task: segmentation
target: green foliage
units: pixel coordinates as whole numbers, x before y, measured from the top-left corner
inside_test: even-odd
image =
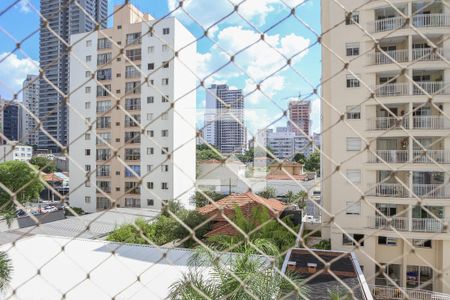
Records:
[[[45,157],[33,157],[30,159],[30,163],[34,165],[40,170],[43,172],[48,173],[52,173],[56,171],[56,165],[55,161],[49,159]]]
[[[0,252],[0,291],[2,291],[6,288],[9,283],[11,279],[12,267],[11,263],[5,252]]]
[[[316,151],[312,153],[306,158],[304,165],[304,169],[307,171],[314,172],[320,171],[320,152],[318,151]]]
[[[209,197],[212,201],[217,201],[225,197],[226,195],[218,193],[214,191],[203,191],[203,195],[200,191],[196,191],[192,198],[192,199],[195,203],[196,208],[202,207],[211,203],[210,201],[205,195]]]
[[[335,289],[331,290],[329,289],[327,290],[330,298],[330,300],[350,300],[354,298],[349,294],[350,293],[343,288],[341,289],[337,287]]]
[[[196,157],[197,161],[202,160],[222,160],[223,158],[220,153],[216,148],[211,145],[203,144],[199,145],[197,145]]]
[[[12,192],[17,192],[17,196],[16,200],[21,203],[25,203],[38,198],[40,193],[45,187],[39,179],[39,174],[28,165],[27,163],[19,161],[9,161],[0,164],[0,182]],[[16,207],[8,193],[4,190],[0,188],[0,209],[2,214],[7,214],[15,211]]]
[[[297,292],[305,295],[309,292],[303,287],[299,287],[299,280],[293,277],[289,280],[279,273],[274,271],[271,264],[259,257],[251,257],[252,253],[247,251],[236,255],[226,257],[222,256],[220,260],[212,253],[205,250],[195,255],[190,263],[189,272],[185,274],[181,280],[171,285],[170,290],[169,299],[178,300],[184,300],[205,299],[205,295],[210,299],[218,299],[239,300],[258,299],[267,300],[278,299],[287,295],[298,295]],[[201,272],[205,266],[211,267],[211,271],[206,275]]]
[[[82,208],[76,207],[71,207],[71,208],[75,213],[77,216],[84,215],[85,213],[85,212]],[[65,212],[65,216],[74,216],[70,210],[68,209],[66,209]]]
[[[296,153],[293,158],[293,161],[297,162],[303,165],[304,165],[306,160],[306,156],[302,153]]]
[[[253,162],[254,160],[255,154],[254,149],[253,147],[246,150],[245,150],[243,154],[238,154],[237,157],[241,162],[246,163]],[[265,152],[266,152],[266,157],[270,159],[274,159],[273,155],[270,153],[273,153],[273,151],[270,147],[266,147],[267,150],[264,150],[260,149]]]
[[[276,189],[272,187],[269,186],[264,190],[256,194],[259,196],[268,199],[272,198],[276,198]]]
[[[306,205],[305,201],[308,199],[308,193],[305,191],[300,191],[297,193],[291,192],[293,191],[288,191],[285,196],[287,204],[294,204],[298,205],[299,208],[304,208]]]
[[[180,202],[176,200],[170,200],[168,201],[163,201],[162,206],[162,213],[160,213],[164,216],[170,217],[172,212],[175,215],[179,213],[184,209]]]
[[[331,250],[331,241],[329,240],[322,240],[317,244],[314,245],[310,248],[316,249],[327,250]]]
[[[209,231],[209,223],[203,224],[207,218],[195,211],[190,211],[182,208],[177,211],[176,218],[168,215],[161,215],[154,220],[148,221],[141,219],[136,220],[135,224],[126,224],[121,226],[109,234],[107,238],[108,241],[122,242],[127,243],[164,245],[165,244],[177,240],[183,240],[182,244],[185,247],[191,247],[197,243],[191,238],[186,239],[190,234],[188,228],[194,230],[197,238],[202,239],[205,234]]]

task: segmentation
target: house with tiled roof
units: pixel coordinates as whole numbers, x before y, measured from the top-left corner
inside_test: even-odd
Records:
[[[227,220],[232,220],[235,214],[236,207],[239,207],[245,217],[250,217],[254,208],[261,207],[267,208],[270,216],[274,218],[279,217],[286,207],[284,203],[276,199],[266,199],[250,192],[239,194],[232,194],[212,204],[207,205],[197,209],[199,213],[212,219],[212,229],[206,236],[208,237],[218,235],[237,235],[238,233],[237,229]]]

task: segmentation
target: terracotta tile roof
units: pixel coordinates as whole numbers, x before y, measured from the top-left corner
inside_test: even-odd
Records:
[[[304,181],[309,177],[306,175],[297,175],[279,174],[268,174],[266,177],[267,180],[294,180]]]
[[[235,164],[246,165],[241,162],[242,161],[236,160],[227,160],[223,161],[219,160],[211,159],[209,160],[201,160],[200,159],[199,164]]]

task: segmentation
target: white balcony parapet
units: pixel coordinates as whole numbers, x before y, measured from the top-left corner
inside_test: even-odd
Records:
[[[401,16],[397,16],[397,17],[386,18],[378,20],[368,23],[368,28],[371,33],[388,31],[398,29],[404,27],[406,24],[405,18]]]
[[[425,27],[449,27],[450,25],[450,15],[441,13],[436,13],[434,14],[418,14],[413,16],[412,21],[413,26],[422,28]]]
[[[375,153],[370,153],[369,158],[369,163],[383,163],[383,161],[387,163],[403,163],[408,162],[409,158],[408,157],[408,150],[376,150]]]
[[[408,56],[408,50],[396,50],[394,51],[390,51],[378,52],[370,53],[369,56],[371,60],[371,63],[377,65],[396,63],[408,62],[409,61]]]
[[[415,61],[437,61],[442,60],[442,57],[446,57],[444,54],[444,50],[441,48],[437,48],[435,51],[431,48],[415,48],[417,49],[412,49],[412,60]]]
[[[435,116],[414,116],[413,119],[413,129],[450,129],[450,120],[443,116],[437,115]]]
[[[426,150],[426,152],[422,150],[414,150],[413,153],[413,162],[416,163],[435,163],[433,162],[439,163],[446,164],[450,163],[450,151],[442,150]]]
[[[403,288],[387,286],[370,286],[373,297],[378,300],[385,299],[400,299],[423,300],[450,300],[450,294],[440,293],[426,290],[418,289]]]
[[[374,186],[369,186],[370,190],[368,194],[372,196],[383,197],[394,197],[405,198],[409,196],[408,190],[401,184],[399,183],[381,183]]]
[[[412,190],[415,195],[419,197],[426,198],[435,198],[439,199],[444,198],[450,198],[450,190],[448,184],[413,184],[413,188]]]
[[[377,85],[373,87],[376,96],[381,97],[407,96],[410,95],[422,95],[426,94],[435,95],[450,95],[450,83],[442,81],[421,81],[423,82],[416,81],[415,83],[411,82],[395,83],[388,83]]]
[[[375,92],[376,96],[388,97],[391,96],[404,96],[409,95],[410,88],[410,84],[406,82],[407,83],[392,83],[377,85],[375,87]]]
[[[369,222],[368,227],[374,229],[392,230],[393,229],[400,231],[424,232],[441,233],[445,231],[443,225],[446,220],[445,219],[425,218],[413,218],[409,219],[408,217],[396,217],[374,216],[369,216],[368,219]]]
[[[421,95],[425,94],[425,92],[431,95],[433,94],[442,95],[448,95],[450,91],[450,84],[442,81],[424,81],[422,82],[416,81],[414,85],[413,86],[413,94],[416,95]]]
[[[403,127],[408,130],[408,123],[409,123],[407,118],[404,118],[400,120],[395,117],[376,117],[378,118],[369,119],[368,122],[368,130],[380,130],[393,129],[391,128],[398,129],[402,127]]]

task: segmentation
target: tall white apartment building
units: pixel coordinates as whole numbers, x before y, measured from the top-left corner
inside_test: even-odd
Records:
[[[308,138],[303,135],[297,135],[296,132],[289,130],[289,127],[277,127],[275,130],[271,129],[267,130],[265,135],[266,141],[266,147],[270,148],[274,156],[280,159],[292,159],[296,153],[301,153],[305,155],[310,154],[311,150],[310,142]]]
[[[37,124],[35,119],[32,116],[27,110],[34,114],[38,118],[39,106],[39,80],[37,75],[27,75],[27,76],[23,83],[23,104],[26,109],[20,108],[20,113],[22,117],[22,124],[21,128],[22,132],[22,143],[29,145],[37,145],[38,141],[39,129],[36,129]]]
[[[162,201],[174,199],[188,205],[195,178],[196,100],[195,90],[196,79],[187,66],[195,61],[196,45],[194,36],[175,18],[166,18],[158,21],[129,4],[121,8],[117,7],[112,28],[85,34],[72,35],[71,40],[73,47],[70,63],[70,76],[71,104],[69,133],[71,162],[69,166],[70,180],[70,205],[91,212],[111,207],[111,199],[116,201],[116,206],[160,209]],[[94,75],[97,80],[90,80]]]
[[[370,284],[389,285],[393,282],[405,288],[417,288],[450,293],[450,237],[448,223],[450,216],[450,188],[448,183],[450,167],[450,120],[450,66],[443,58],[450,59],[450,1],[380,1],[346,0],[336,1],[322,0],[322,38],[323,98],[328,101],[322,103],[323,132],[322,137],[322,179],[322,195],[325,209],[336,216],[331,224],[324,223],[323,236],[331,238],[332,250],[351,250],[356,245],[344,232],[361,242],[356,252]],[[385,265],[385,273],[390,279],[377,272],[379,268],[375,262]],[[340,5],[353,12],[349,16]],[[347,122],[339,121],[343,112]],[[365,85],[373,89],[373,94]]]

